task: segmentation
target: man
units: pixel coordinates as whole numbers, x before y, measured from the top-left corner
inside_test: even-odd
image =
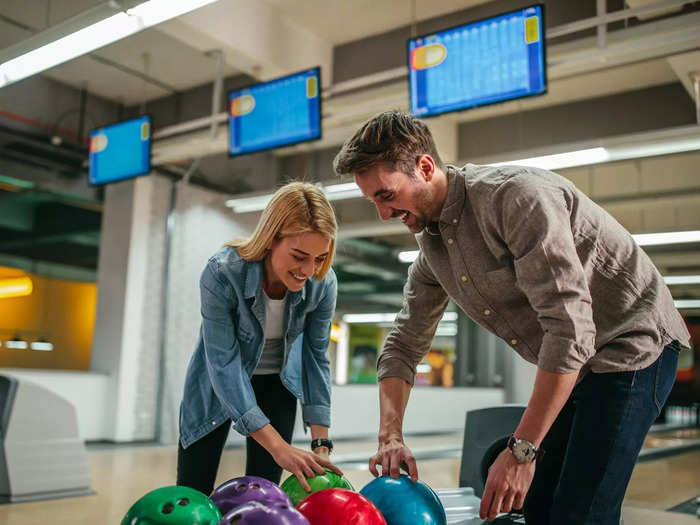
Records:
[[[337,174],[352,174],[364,195],[374,202],[382,221],[398,217],[416,237],[421,252],[409,269],[401,310],[377,360],[380,386],[380,424],[378,453],[370,459],[370,471],[397,476],[404,461],[413,480],[418,477],[416,462],[402,438],[402,421],[417,365],[427,351],[449,298],[478,323],[506,341],[522,358],[537,365],[536,379],[528,406],[508,445],[491,466],[481,505],[481,517],[493,520],[498,513],[524,508],[527,524],[619,524],[622,499],[645,436],[666,399],[674,381],[679,349],[688,344],[689,335],[658,270],[621,225],[562,177],[545,170],[523,167],[443,166],[428,127],[411,115],[388,111],[366,122],[343,146],[333,163]]]

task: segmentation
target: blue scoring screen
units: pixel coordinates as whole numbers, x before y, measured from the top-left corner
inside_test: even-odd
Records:
[[[538,5],[450,29],[428,36],[411,39],[408,44],[409,64],[410,101],[412,113],[418,116],[429,116],[527,96],[545,93],[547,88],[542,6]]]
[[[320,80],[320,67],[312,69],[245,88],[229,92],[228,98],[229,108],[229,155],[239,155],[316,139],[321,137]]]
[[[149,116],[142,116],[137,118],[121,122],[93,130],[90,134],[89,161],[89,184],[104,184],[149,173],[151,169],[151,120]]]

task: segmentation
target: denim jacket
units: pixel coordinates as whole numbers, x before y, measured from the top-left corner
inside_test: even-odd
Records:
[[[265,304],[262,286],[262,262],[246,262],[233,247],[225,246],[209,259],[200,279],[202,321],[197,345],[188,367],[183,398],[180,408],[180,441],[185,448],[230,419],[236,431],[246,436],[269,423],[268,419],[257,405],[250,379],[261,357],[265,338]],[[337,283],[334,271],[330,270],[323,280],[309,279],[299,292],[288,292],[283,321],[284,359],[280,377],[283,384],[301,402],[303,423],[330,426],[330,370],[327,349],[329,342],[331,321],[335,310]]]

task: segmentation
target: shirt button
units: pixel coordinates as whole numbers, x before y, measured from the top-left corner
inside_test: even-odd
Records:
[[[458,220],[457,219],[453,219],[452,222],[453,224],[457,224]]]
[[[486,316],[490,315],[491,311],[488,309],[487,309],[483,311],[484,315],[488,315]]]
[[[452,238],[449,238],[447,242],[451,245],[454,242]]]
[[[517,339],[513,339],[509,342],[511,342],[511,345],[515,346],[517,343],[518,342]]]
[[[216,421],[212,421],[212,425],[216,425]]]
[[[467,281],[467,277],[464,275],[462,275],[461,278],[462,282],[466,282]]]

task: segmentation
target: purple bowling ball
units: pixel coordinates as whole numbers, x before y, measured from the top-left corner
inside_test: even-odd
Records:
[[[222,484],[214,490],[210,498],[224,515],[236,507],[254,501],[265,503],[272,502],[292,505],[289,499],[279,486],[263,478],[255,476],[244,476],[232,479]]]
[[[284,503],[277,501],[262,503],[258,501],[251,501],[235,508],[230,511],[220,520],[219,525],[310,525],[310,522],[288,502]]]

